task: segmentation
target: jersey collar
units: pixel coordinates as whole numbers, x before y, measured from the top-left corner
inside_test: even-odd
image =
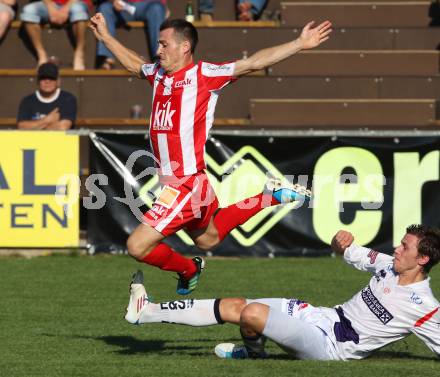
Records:
[[[164,72],[164,76],[171,77],[173,77],[182,73],[183,72],[185,72],[190,69],[194,67],[195,65],[194,61],[191,62],[191,63],[185,66],[179,70],[170,75],[169,75]]]
[[[39,101],[45,103],[51,103],[58,99],[61,89],[59,88],[58,87],[54,94],[50,97],[47,98],[42,96],[38,90],[35,93]]]

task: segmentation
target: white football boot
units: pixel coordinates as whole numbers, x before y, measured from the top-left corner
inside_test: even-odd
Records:
[[[148,296],[146,292],[145,288],[143,284],[144,280],[142,271],[138,270],[137,272],[133,274],[132,280],[130,286],[130,296],[128,305],[126,311],[125,320],[132,324],[139,324],[139,320],[142,309],[148,304]]]

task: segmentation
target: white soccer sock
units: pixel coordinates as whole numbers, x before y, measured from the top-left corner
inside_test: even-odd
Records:
[[[149,303],[143,307],[138,323],[159,323],[164,322],[188,325],[193,326],[205,326],[223,323],[219,317],[218,310],[218,304],[219,300],[211,299],[203,300],[185,299],[187,300],[182,300],[158,303],[159,304]]]

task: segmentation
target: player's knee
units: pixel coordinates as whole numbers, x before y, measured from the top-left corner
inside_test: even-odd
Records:
[[[254,303],[251,303],[243,308],[241,312],[240,318],[240,322],[247,325],[251,324],[255,321],[258,316],[259,309],[258,308],[258,304]]]
[[[253,327],[258,324],[261,318],[261,304],[257,303],[251,303],[243,308],[241,312],[240,319],[240,324],[249,326]]]
[[[202,241],[197,243],[198,248],[203,251],[208,252],[206,251],[210,251],[215,248],[218,244],[219,243],[214,240],[204,240]]]
[[[129,255],[138,260],[142,259],[150,252],[149,248],[145,246],[143,242],[136,237],[132,235],[128,238],[127,243],[127,250],[129,254]]]
[[[224,322],[239,324],[240,320],[241,313],[246,305],[246,299],[242,298],[225,298],[220,300],[219,309],[221,318]]]
[[[199,237],[199,238],[195,240],[196,242],[197,247],[203,251],[210,251],[214,249],[220,242],[217,231],[216,230],[209,233],[205,233],[203,237]]]

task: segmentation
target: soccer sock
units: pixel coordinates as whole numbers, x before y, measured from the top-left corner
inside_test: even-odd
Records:
[[[265,355],[264,349],[266,341],[266,337],[260,334],[256,334],[255,336],[248,336],[244,334],[241,328],[240,327],[240,331],[243,341],[244,345],[246,348],[248,352],[249,357],[252,358],[256,358],[261,357]]]
[[[280,204],[277,200],[273,198],[271,194],[261,193],[257,195],[226,207],[220,209],[214,218],[214,224],[217,229],[220,241],[222,241],[230,231],[236,227],[245,223],[249,219],[263,209],[270,206]]]
[[[164,243],[161,243],[153,249],[149,254],[142,259],[144,263],[155,266],[163,270],[176,272],[182,275],[186,279],[190,279],[196,273],[197,269],[195,263],[189,258],[187,258],[176,252],[171,249],[171,247]]]
[[[182,300],[158,303],[159,304],[149,303],[143,308],[139,319],[139,323],[157,323],[164,322],[180,324],[192,326],[206,326],[218,324],[222,324],[223,322],[219,316],[219,310],[218,308],[220,300],[209,299],[203,300],[185,299],[187,300]]]

